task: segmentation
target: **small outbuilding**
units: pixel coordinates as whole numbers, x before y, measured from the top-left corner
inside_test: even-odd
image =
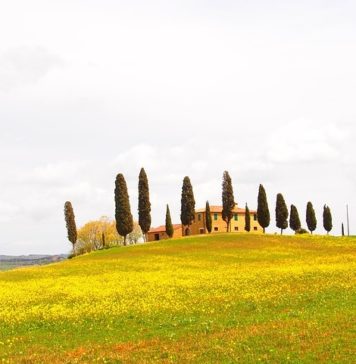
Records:
[[[147,241],[157,241],[167,239],[169,238],[167,234],[166,233],[166,229],[165,225],[163,225],[158,227],[150,229],[147,234]],[[182,228],[181,224],[174,224],[173,227],[174,232],[173,237],[174,238],[182,237]]]

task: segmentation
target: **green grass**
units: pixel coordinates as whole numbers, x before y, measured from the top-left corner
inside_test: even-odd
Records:
[[[233,363],[237,362],[248,363],[311,363],[318,362],[352,363],[355,352],[355,238],[234,234],[218,234],[165,241],[137,246],[104,250],[63,262],[41,267],[26,268],[0,273],[0,358],[6,363],[68,363],[85,362],[118,363]]]

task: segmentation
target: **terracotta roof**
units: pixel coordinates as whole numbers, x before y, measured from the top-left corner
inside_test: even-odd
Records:
[[[166,229],[165,225],[161,225],[161,226],[155,228],[151,228],[148,232],[148,233],[152,233],[165,232],[166,230]],[[173,229],[176,230],[181,229],[181,224],[173,224]]]
[[[210,206],[210,209],[211,213],[222,213],[222,206],[218,206],[214,205],[216,206]],[[236,206],[235,207],[233,211],[233,212],[238,213],[245,213],[245,209],[244,208],[240,208]],[[196,209],[195,213],[205,213],[206,209],[204,208],[199,208],[201,209]],[[256,211],[252,210],[250,210],[250,213],[256,213]]]

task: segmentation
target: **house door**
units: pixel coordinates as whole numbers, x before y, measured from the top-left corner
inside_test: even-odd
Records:
[[[155,234],[155,239],[156,241],[160,240],[160,235],[159,234]]]

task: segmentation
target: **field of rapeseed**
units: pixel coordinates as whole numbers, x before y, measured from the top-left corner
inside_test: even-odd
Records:
[[[355,271],[356,266],[355,249],[356,238],[335,238],[331,237],[251,235],[245,234],[222,234],[186,238],[138,246],[115,248],[96,252],[67,261],[46,266],[20,269],[0,273],[0,362],[7,363],[74,363],[87,362],[110,363],[226,363],[289,362],[293,363],[324,362],[351,363],[355,353]]]

